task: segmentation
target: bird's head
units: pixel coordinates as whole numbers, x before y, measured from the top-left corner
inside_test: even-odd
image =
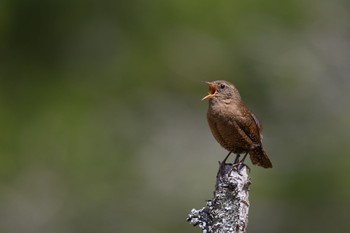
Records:
[[[209,91],[208,95],[201,99],[203,100],[207,99],[210,101],[214,101],[212,100],[219,101],[230,102],[236,100],[240,101],[241,99],[240,95],[238,91],[235,87],[234,85],[227,81],[221,80],[216,80],[218,81],[206,82],[209,86]]]

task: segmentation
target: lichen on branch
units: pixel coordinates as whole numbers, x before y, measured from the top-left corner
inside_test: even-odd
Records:
[[[198,210],[192,209],[187,219],[192,225],[197,226],[197,225],[201,228],[203,233],[245,233],[247,228],[249,207],[249,186],[251,183],[248,174],[249,168],[243,164],[236,164],[234,165],[226,163],[224,164],[220,164],[218,173],[217,174],[214,195],[213,199],[208,201],[206,206]]]

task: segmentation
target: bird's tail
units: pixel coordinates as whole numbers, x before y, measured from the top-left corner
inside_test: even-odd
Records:
[[[272,168],[272,164],[267,154],[262,147],[263,146],[261,146],[255,147],[255,148],[249,152],[251,160],[254,165],[257,165],[266,168]]]

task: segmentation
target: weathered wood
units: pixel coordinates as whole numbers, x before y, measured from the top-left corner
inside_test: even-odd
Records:
[[[248,222],[249,200],[248,201],[249,193],[249,186],[251,183],[248,174],[249,168],[243,164],[235,165],[224,163],[226,164],[220,164],[215,187],[214,196],[212,200],[207,201],[207,206],[198,210],[192,209],[187,219],[192,225],[197,226],[197,225],[201,228],[203,233],[245,233]]]

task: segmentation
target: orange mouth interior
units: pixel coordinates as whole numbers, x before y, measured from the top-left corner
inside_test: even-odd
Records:
[[[215,85],[211,83],[207,82],[209,85],[209,91],[208,95],[201,99],[204,100],[209,98],[213,98],[216,94],[217,92],[216,85]]]
[[[209,93],[210,95],[214,95],[216,92],[216,86],[212,84],[209,84]]]

